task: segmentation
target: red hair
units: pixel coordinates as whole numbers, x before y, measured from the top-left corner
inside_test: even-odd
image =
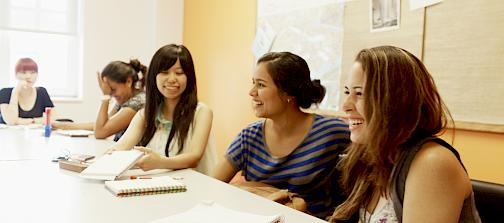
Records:
[[[33,71],[38,73],[38,67],[36,63],[33,59],[29,58],[23,58],[19,59],[15,67],[15,74],[20,73],[28,71]]]

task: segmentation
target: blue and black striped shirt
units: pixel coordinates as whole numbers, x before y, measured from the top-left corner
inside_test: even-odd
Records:
[[[331,213],[339,201],[335,201],[340,191],[336,183],[339,172],[335,169],[339,156],[350,143],[348,126],[339,118],[315,115],[311,130],[302,142],[294,149],[292,153],[284,157],[276,157],[270,153],[265,142],[264,133],[264,120],[257,121],[241,131],[227,150],[226,157],[235,168],[241,170],[246,180],[266,183],[281,189],[287,189],[291,192],[298,193],[307,203],[309,212],[317,217],[324,218]]]

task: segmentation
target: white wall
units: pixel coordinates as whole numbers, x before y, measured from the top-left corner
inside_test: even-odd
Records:
[[[82,100],[74,101],[55,101],[58,117],[70,118],[78,122],[87,121],[94,121],[99,107],[101,92],[96,81],[96,72],[102,70],[110,61],[119,60],[127,62],[132,58],[137,58],[148,67],[152,56],[159,47],[171,43],[182,43],[183,11],[183,0],[82,0],[83,10],[83,52],[82,56],[83,74],[82,87],[83,95]]]

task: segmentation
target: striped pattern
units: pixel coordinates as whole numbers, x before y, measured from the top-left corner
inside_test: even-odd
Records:
[[[263,120],[253,123],[241,131],[227,150],[226,157],[235,168],[241,170],[246,180],[266,183],[282,189],[287,189],[292,192],[297,193],[307,201],[309,212],[315,216],[323,218],[330,214],[336,205],[334,199],[338,190],[335,184],[338,172],[334,169],[339,156],[350,142],[348,126],[338,118],[316,115],[310,131],[301,144],[289,155],[285,157],[274,157],[268,150],[264,140]]]

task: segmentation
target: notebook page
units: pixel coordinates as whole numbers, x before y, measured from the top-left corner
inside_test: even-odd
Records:
[[[164,218],[153,221],[150,223],[194,223],[209,222],[230,223],[234,223],[238,222],[243,223],[284,223],[283,216],[279,215],[267,216],[237,211],[224,207],[214,202],[202,202],[197,205],[191,209],[187,211]]]
[[[81,173],[81,177],[85,178],[96,179],[112,180],[128,169],[133,166],[136,161],[143,156],[143,152],[136,150],[128,150],[126,151],[115,151],[111,154],[105,154],[99,158],[83,171]]]

